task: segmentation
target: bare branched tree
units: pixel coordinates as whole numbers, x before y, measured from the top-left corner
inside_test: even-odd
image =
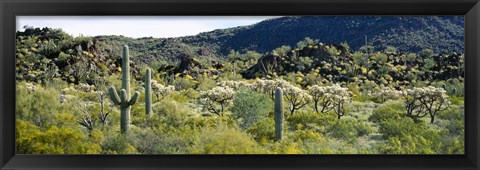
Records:
[[[94,121],[91,116],[90,112],[88,110],[88,105],[86,104],[77,104],[76,107],[80,110],[81,110],[83,114],[80,120],[78,120],[78,123],[83,126],[87,128],[90,131],[92,131],[94,127]]]

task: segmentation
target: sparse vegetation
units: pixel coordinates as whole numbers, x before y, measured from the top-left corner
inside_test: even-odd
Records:
[[[168,39],[133,39],[121,36],[83,37],[72,37],[60,30],[47,28],[29,28],[17,33],[16,145],[18,154],[368,154],[464,154],[464,58],[462,53],[446,53],[435,47],[431,49],[417,49],[418,45],[399,45],[378,37],[374,38],[374,46],[365,46],[356,51],[358,43],[327,44],[309,36],[298,38],[297,42],[285,45],[259,44],[258,50],[250,49],[229,49],[227,54],[223,54],[214,40],[225,39],[221,30],[200,34],[196,37],[187,37]],[[231,33],[234,38],[243,34],[229,29],[223,31]],[[277,22],[299,19],[294,17],[287,17]],[[346,24],[357,29],[359,23]],[[245,47],[242,42],[233,47]],[[377,43],[388,45],[381,49]],[[448,49],[452,51],[458,47],[454,45]],[[240,27],[237,31],[251,28]],[[154,44],[160,48],[149,48]],[[259,27],[266,27],[260,22]],[[390,34],[399,39],[397,34]],[[121,87],[118,92],[114,87]]]

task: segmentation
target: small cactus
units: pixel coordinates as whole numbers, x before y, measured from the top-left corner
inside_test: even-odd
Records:
[[[275,136],[276,140],[282,140],[283,138],[283,131],[284,113],[283,94],[282,89],[278,87],[277,88],[275,92],[275,98],[274,111],[275,129]]]
[[[121,132],[123,133],[127,133],[129,129],[130,119],[130,110],[132,105],[136,103],[137,99],[140,94],[137,90],[135,93],[131,98],[130,93],[130,69],[129,60],[128,47],[126,44],[123,48],[122,63],[122,88],[119,96],[114,86],[109,87],[109,92],[111,100],[112,100],[115,105],[120,105],[121,115]]]
[[[148,67],[146,70],[145,79],[145,99],[146,115],[149,115],[152,111],[152,96],[151,91],[152,93],[151,80],[151,71]]]

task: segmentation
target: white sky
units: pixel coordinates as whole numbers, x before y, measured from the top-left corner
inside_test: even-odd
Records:
[[[24,25],[43,28],[43,27],[60,28],[64,31],[74,36],[84,35],[85,36],[108,35],[122,35],[135,38],[146,37],[164,38],[169,37],[176,37],[190,35],[195,35],[201,32],[211,31],[215,29],[220,29],[253,24],[269,18],[275,18],[271,16],[17,16],[17,30],[23,30]]]

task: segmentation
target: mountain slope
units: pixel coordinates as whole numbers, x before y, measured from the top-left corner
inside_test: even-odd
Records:
[[[295,16],[292,17],[284,17],[266,20],[253,25],[213,31],[199,34],[199,35],[179,38],[185,43],[197,46],[217,46],[222,54],[227,54],[231,49],[239,51],[248,50],[254,50],[258,52],[268,52],[277,47],[285,45],[295,46],[297,42],[303,40],[306,36],[314,39],[318,39],[322,42],[329,44],[339,44],[346,41],[354,51],[365,44],[365,35],[368,35],[368,44],[374,46],[377,50],[381,50],[388,46],[395,46],[399,50],[405,52],[417,52],[428,47],[436,53],[450,53],[452,52],[463,53],[464,29],[463,27],[464,23],[463,17],[453,16],[425,16],[421,17],[409,16]]]

